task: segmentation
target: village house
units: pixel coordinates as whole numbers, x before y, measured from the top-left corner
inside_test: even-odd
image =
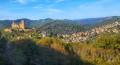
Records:
[[[44,31],[41,33],[42,37],[47,37],[47,32]]]

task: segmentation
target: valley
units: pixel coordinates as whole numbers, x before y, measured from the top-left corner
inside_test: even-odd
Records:
[[[95,24],[75,23],[74,23],[70,21],[56,20],[50,21],[35,27],[27,27],[26,20],[21,20],[21,22],[16,21],[12,23],[11,22],[10,28],[8,25],[8,28],[1,30],[0,35],[0,59],[1,57],[0,63],[1,61],[0,65],[45,65],[112,65],[119,65],[120,63],[120,56],[119,58],[120,52],[120,40],[119,42],[120,36],[120,17],[116,17],[114,18],[108,18]],[[26,29],[32,30],[30,31],[26,31]],[[8,31],[11,30],[13,31]]]

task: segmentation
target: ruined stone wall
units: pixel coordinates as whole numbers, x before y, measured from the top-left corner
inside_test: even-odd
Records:
[[[12,24],[12,28],[19,28],[20,26],[16,24]]]
[[[12,32],[12,29],[4,29],[4,31],[8,32]]]

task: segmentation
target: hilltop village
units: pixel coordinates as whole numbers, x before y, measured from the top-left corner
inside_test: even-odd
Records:
[[[89,31],[86,31],[86,32],[79,32],[79,33],[75,33],[71,35],[68,35],[68,34],[62,35],[64,38],[63,40],[64,42],[69,42],[71,40],[72,42],[81,42],[81,41],[84,41],[88,39],[91,39],[97,36],[96,35],[106,32],[110,33],[110,32],[117,33],[120,31],[117,29],[112,27],[116,27],[116,26],[119,26],[120,24],[119,22],[115,22],[116,23],[108,24],[108,25],[105,25],[97,28],[95,28]],[[113,28],[113,29],[112,28]]]
[[[68,41],[77,42],[86,41],[88,39],[92,39],[96,37],[98,35],[105,32],[110,33],[110,32],[117,33],[119,32],[119,30],[113,27],[119,26],[120,24],[119,22],[117,22],[110,24],[106,25],[96,28],[93,29],[89,31],[84,32],[74,33],[71,35],[68,34],[62,35],[63,39],[62,38],[63,42],[70,42]],[[35,29],[26,29],[25,27],[24,20],[21,20],[21,23],[17,24],[13,21],[12,26],[11,24],[12,27],[8,29],[4,29],[5,32],[8,32],[21,31],[27,32],[27,33],[22,34],[19,34],[21,35],[14,37],[16,36],[12,36],[12,38],[16,39],[29,38],[38,38],[49,37],[49,34],[45,31],[39,32],[41,33],[37,33],[36,34]],[[28,32],[29,32],[33,32],[32,33],[28,33]],[[59,33],[58,36],[56,37],[59,37]]]

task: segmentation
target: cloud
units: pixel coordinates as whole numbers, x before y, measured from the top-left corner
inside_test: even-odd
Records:
[[[35,0],[30,0],[33,1],[37,1]]]
[[[17,1],[8,1],[11,3],[15,3],[19,1]]]
[[[46,0],[46,2],[49,2],[51,0]]]
[[[83,5],[77,6],[81,9],[82,8],[87,8],[85,9],[89,8],[93,8],[97,7],[95,8],[101,7],[106,4],[112,2],[114,0],[100,0],[98,1],[88,2],[81,4]],[[89,4],[89,5],[88,6],[88,4]]]
[[[94,2],[92,3],[96,5],[100,5],[111,2],[114,0],[101,0],[99,1]]]
[[[17,0],[18,2],[24,4],[28,2],[32,2],[37,0]]]
[[[39,6],[41,7],[36,6],[32,8],[40,9],[43,7]]]
[[[65,0],[57,0],[56,3],[60,3],[61,2]]]
[[[86,7],[82,5],[80,6],[79,7],[79,8],[83,8]]]
[[[19,3],[25,3],[26,0],[18,0]]]
[[[54,4],[50,4],[52,5],[48,5],[47,7],[52,7],[56,5]]]
[[[38,6],[34,6],[33,8],[38,9],[42,11],[51,12],[64,12],[62,10],[49,7],[50,6],[45,7],[42,5],[36,5]]]
[[[37,9],[42,9],[43,8],[43,4],[38,4],[38,5],[31,7]]]
[[[62,12],[62,10],[57,9],[53,9],[52,8],[48,9],[39,9],[42,10],[50,12],[55,12],[53,13],[58,12]]]

